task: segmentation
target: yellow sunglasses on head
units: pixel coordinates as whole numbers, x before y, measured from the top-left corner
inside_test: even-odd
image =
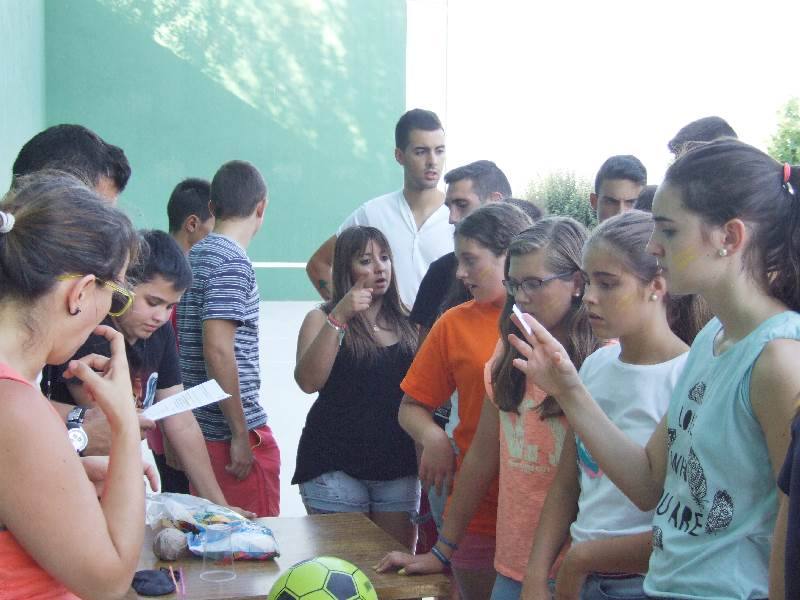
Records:
[[[96,281],[106,287],[112,290],[112,300],[110,309],[108,315],[112,317],[118,317],[125,313],[131,306],[135,297],[135,293],[114,282],[106,280],[96,277]],[[86,276],[83,274],[66,274],[58,277],[58,281],[64,281],[72,279],[76,279]]]

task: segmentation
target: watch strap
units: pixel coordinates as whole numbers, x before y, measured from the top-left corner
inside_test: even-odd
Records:
[[[77,406],[72,408],[68,414],[66,421],[67,425],[73,424],[76,425],[82,425],[88,408]]]

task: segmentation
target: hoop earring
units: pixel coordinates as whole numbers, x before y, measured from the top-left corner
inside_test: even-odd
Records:
[[[81,309],[78,307],[77,306],[74,310],[70,310],[69,313],[72,316],[76,316],[81,313]]]
[[[728,253],[727,249],[723,248],[721,248],[718,252],[718,256],[721,257],[725,257],[729,254]]]

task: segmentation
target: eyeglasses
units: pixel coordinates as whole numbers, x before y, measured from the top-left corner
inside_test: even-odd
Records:
[[[521,281],[517,281],[512,279],[504,280],[503,284],[509,295],[512,296],[516,295],[517,291],[521,289],[526,295],[532,295],[542,288],[546,284],[551,281],[564,278],[573,275],[576,271],[571,271],[553,275],[545,278],[531,277]]]
[[[133,292],[112,281],[105,280],[97,277],[95,281],[112,290],[112,300],[110,309],[108,315],[112,317],[118,317],[125,313],[131,306],[135,297]],[[58,277],[58,281],[64,281],[72,279],[76,279],[86,276],[82,274],[66,274]]]

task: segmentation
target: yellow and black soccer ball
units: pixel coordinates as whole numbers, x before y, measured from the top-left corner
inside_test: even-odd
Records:
[[[379,600],[372,584],[365,574],[356,566],[340,558],[324,556],[303,561],[287,569],[273,585],[268,596],[268,600]]]

